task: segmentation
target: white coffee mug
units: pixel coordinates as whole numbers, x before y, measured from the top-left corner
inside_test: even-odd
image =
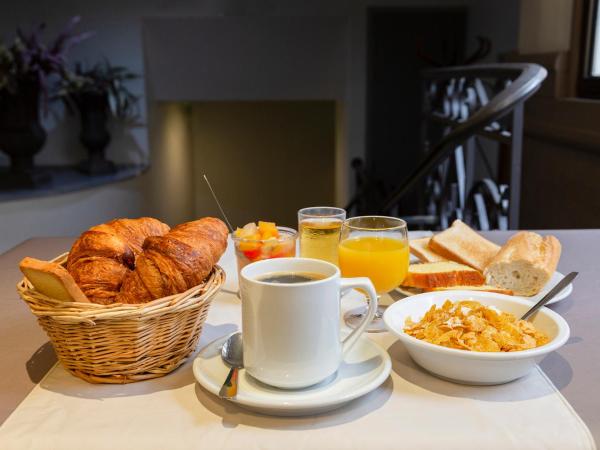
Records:
[[[377,308],[377,296],[372,282],[367,278],[341,278],[339,268],[329,262],[306,258],[276,258],[255,262],[241,269],[240,280],[242,307],[243,357],[245,371],[261,382],[280,388],[293,389],[307,387],[321,382],[336,372],[344,356],[348,353],[373,317]],[[340,336],[340,291],[358,287],[368,293],[370,301],[368,312],[362,323],[343,340]],[[260,279],[271,273],[317,273],[325,278],[305,282],[284,284],[261,281]]]

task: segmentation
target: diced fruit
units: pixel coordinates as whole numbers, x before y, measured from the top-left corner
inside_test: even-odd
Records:
[[[277,238],[279,237],[279,233],[277,229],[276,224],[271,222],[258,221],[258,228],[260,232],[263,239],[268,239],[272,237]]]
[[[271,257],[273,258],[284,257],[290,257],[295,255],[294,247],[295,243],[293,242],[283,242],[277,244],[273,249]]]
[[[258,232],[258,229],[255,223],[254,222],[250,222],[243,227],[244,231],[248,234],[254,234]]]
[[[295,252],[295,242],[281,242],[279,230],[274,222],[259,221],[258,225],[252,222],[247,224],[242,228],[237,228],[233,233],[236,239],[237,250],[242,254],[238,254],[240,263],[245,259],[246,263],[269,258],[294,256]]]
[[[250,223],[241,228],[237,228],[234,232],[234,236],[240,239],[256,239],[260,240],[261,238],[258,228],[254,223]],[[258,238],[255,237],[258,236]]]
[[[277,239],[279,236],[279,234],[276,229],[276,232],[268,231],[261,235],[263,239],[268,239],[272,238]]]
[[[271,253],[276,246],[278,241],[276,237],[271,237],[265,240],[264,240],[262,244],[263,248],[263,252],[267,253]]]
[[[252,250],[243,251],[243,253],[248,260],[253,261],[258,257],[259,257],[261,253],[261,249],[260,248],[256,248],[258,249]]]
[[[252,222],[248,223],[241,228],[237,228],[233,233],[235,239],[238,264],[238,270],[252,262],[272,258],[280,258],[292,256],[296,255],[296,245],[295,240],[283,239],[279,239],[286,236],[281,236],[274,222],[265,222],[261,220],[256,224]]]
[[[244,251],[250,251],[260,249],[261,245],[261,238],[260,234],[256,233],[256,234],[245,236],[238,242],[238,246],[239,250]]]
[[[240,239],[256,239],[257,234],[259,240],[266,240],[270,238],[279,238],[279,232],[277,228],[275,223],[271,222],[259,221],[258,226],[252,222],[247,224],[242,228],[237,228],[234,232],[234,236]]]
[[[237,228],[233,235],[241,239],[256,239],[255,236],[258,236],[258,239],[260,239],[260,235],[258,227],[252,222],[247,224],[242,228]]]

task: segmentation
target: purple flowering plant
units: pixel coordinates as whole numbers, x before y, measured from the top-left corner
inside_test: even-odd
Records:
[[[63,80],[72,77],[68,68],[66,56],[69,50],[75,45],[91,36],[90,32],[76,33],[75,28],[80,21],[80,16],[75,16],[68,21],[66,28],[53,39],[46,43],[42,39],[46,27],[44,23],[37,25],[30,33],[18,28],[12,42],[6,42],[0,41],[0,94],[7,92],[14,95],[18,95],[20,89],[27,85],[37,87],[41,93],[44,111],[47,112],[48,100],[51,96],[55,81]]]

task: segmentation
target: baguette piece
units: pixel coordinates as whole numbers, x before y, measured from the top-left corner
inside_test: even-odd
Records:
[[[543,237],[535,233],[524,231],[516,234],[509,239],[497,255],[493,258],[484,272],[488,284],[494,285],[513,290],[516,295],[531,296],[537,294],[550,279],[556,269],[561,253],[561,245],[557,238],[550,236]]]
[[[410,265],[407,275],[402,284],[404,286],[423,288],[445,287],[458,286],[479,286],[484,284],[485,280],[482,274],[478,271],[468,266],[449,261],[442,262],[426,263]]]
[[[37,291],[51,298],[68,302],[81,302],[90,303],[89,300],[75,282],[73,278],[66,269],[57,263],[44,261],[27,257],[20,262],[19,267],[21,271],[25,276],[33,285]]]
[[[508,295],[513,295],[513,291],[509,289],[506,289],[494,286],[486,285],[480,286],[457,286],[445,287],[425,288],[424,291],[427,292],[448,291],[451,290],[467,290],[488,292],[497,293]]]
[[[451,227],[433,236],[429,242],[429,249],[442,256],[450,260],[465,264],[482,272],[491,260],[499,251],[500,247],[480,235],[463,222],[459,220],[455,220]]]
[[[447,259],[439,255],[430,249],[428,245],[431,238],[426,236],[425,238],[415,239],[410,240],[409,243],[410,253],[417,257],[421,262],[435,262],[446,261]]]

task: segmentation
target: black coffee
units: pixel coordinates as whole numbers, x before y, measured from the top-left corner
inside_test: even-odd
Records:
[[[304,272],[279,272],[277,273],[273,273],[267,274],[257,278],[258,282],[259,281],[270,283],[283,284],[290,284],[307,282],[319,280],[326,278],[326,276],[318,273]]]

